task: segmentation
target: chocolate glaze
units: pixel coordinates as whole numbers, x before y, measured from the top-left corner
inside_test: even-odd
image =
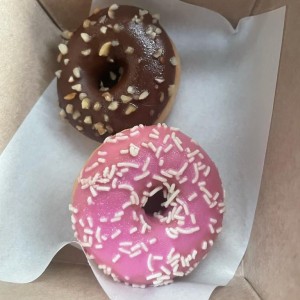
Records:
[[[151,125],[157,120],[160,114],[166,106],[171,96],[168,90],[174,85],[176,72],[176,62],[174,48],[167,34],[160,25],[156,17],[136,7],[122,5],[113,10],[114,7],[103,9],[89,17],[73,34],[67,45],[68,49],[67,54],[62,55],[60,66],[61,72],[57,82],[59,105],[66,112],[65,116],[72,125],[89,137],[101,142],[109,135],[138,124]],[[109,49],[108,56],[99,56],[99,51],[104,43],[112,43]],[[82,94],[79,99],[79,93],[85,93],[91,108],[82,109]],[[121,99],[122,95],[133,96],[132,100],[126,104]],[[74,68],[79,68],[80,72],[80,78],[76,78],[73,73]],[[98,112],[92,108],[96,102],[100,103],[101,108]],[[137,109],[128,115],[125,114],[129,106]],[[74,90],[71,86],[81,84],[81,92]],[[133,47],[133,54],[125,53],[128,47]],[[90,55],[84,55],[80,52],[90,49]],[[134,87],[134,94],[128,93],[128,87]],[[142,100],[137,100],[141,94],[147,97]],[[99,92],[102,80],[104,88]],[[107,32],[102,34],[100,27]],[[64,99],[66,96],[72,98],[71,100]],[[82,37],[82,32],[89,35]],[[109,88],[105,92],[105,87]]]

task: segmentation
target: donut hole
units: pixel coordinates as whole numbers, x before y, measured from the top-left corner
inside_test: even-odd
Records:
[[[110,89],[116,85],[120,80],[124,72],[125,66],[119,62],[117,61],[113,61],[115,62],[108,62],[102,67],[100,72],[98,75],[99,83],[99,87],[100,91],[106,91]]]
[[[160,212],[161,215],[163,215],[167,208],[166,208],[163,206],[161,206],[162,203],[166,201],[162,190],[160,190],[152,196],[148,198],[148,200],[146,204],[143,208],[147,216],[153,216],[155,212],[156,213]]]

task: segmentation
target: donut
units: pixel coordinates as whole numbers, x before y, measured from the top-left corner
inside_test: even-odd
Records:
[[[75,185],[72,204],[70,204],[71,218],[74,235],[82,246],[89,259],[93,259],[106,275],[111,275],[113,279],[135,287],[158,286],[171,283],[174,278],[189,274],[206,256],[222,228],[223,213],[225,209],[222,184],[217,168],[207,154],[197,143],[177,129],[161,124],[150,126],[139,125],[107,138],[101,146],[95,150],[84,167]]]
[[[159,15],[155,14],[152,15],[146,10],[131,6],[113,4],[108,8],[95,11],[74,33],[68,32],[62,33],[67,42],[59,44],[59,69],[56,73],[60,115],[68,120],[72,126],[90,138],[101,142],[108,136],[139,124],[150,125],[163,121],[169,113],[172,107],[179,83],[180,69],[180,61],[174,46],[167,34],[159,23]]]

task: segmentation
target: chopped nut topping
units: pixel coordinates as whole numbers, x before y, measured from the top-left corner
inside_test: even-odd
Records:
[[[125,95],[121,95],[121,97],[120,97],[122,102],[125,103],[127,103],[131,101],[132,99],[132,97],[130,96]]]
[[[73,70],[73,73],[76,78],[80,78],[80,68],[79,67],[75,67]]]
[[[137,106],[132,103],[129,103],[129,104],[126,109],[124,113],[126,114],[124,115],[129,115],[137,110]]]
[[[149,13],[147,10],[139,9],[139,15],[142,16],[143,16]]]
[[[86,116],[84,119],[84,123],[87,124],[92,124],[92,117],[90,116]]]
[[[81,103],[82,110],[83,109],[89,109],[90,107],[90,99],[88,98],[84,98]]]
[[[73,100],[75,98],[76,94],[77,93],[73,92],[69,94],[68,94],[65,96],[64,97],[65,100]]]
[[[157,34],[161,34],[162,32],[162,31],[158,26],[155,30],[156,35]]]
[[[79,131],[82,131],[83,129],[83,127],[78,125],[76,125],[76,129]]]
[[[97,22],[96,21],[92,21],[91,20],[90,25],[94,26]]]
[[[150,35],[151,38],[154,39],[155,39],[156,35],[156,32],[152,32]]]
[[[128,46],[125,51],[126,54],[133,54],[134,52],[134,48],[129,46]]]
[[[112,101],[108,107],[108,109],[113,111],[117,109],[119,105],[120,104],[116,101],[113,101],[113,103]]]
[[[162,83],[166,80],[163,78],[159,77],[155,77],[155,81],[158,83]]]
[[[174,95],[175,89],[175,85],[169,85],[168,89],[168,93],[169,97],[172,97]]]
[[[142,92],[139,97],[139,100],[142,100],[148,97],[149,93],[147,90],[143,92]]]
[[[100,12],[101,9],[99,8],[95,8],[92,13],[93,14],[98,14],[96,13]]]
[[[111,44],[111,42],[107,42],[105,43],[104,43],[100,49],[99,54],[99,56],[108,56],[110,50]]]
[[[146,34],[149,35],[153,32],[153,26],[151,25],[150,24],[146,30]]]
[[[94,128],[97,130],[100,135],[104,135],[107,131],[104,127],[104,124],[100,122],[94,124]]]
[[[83,24],[83,28],[88,28],[90,25],[91,21],[89,19],[85,19],[87,20],[84,20]]]
[[[103,96],[105,100],[109,102],[113,101],[113,96],[108,92],[106,92],[102,94],[102,98]]]
[[[112,71],[108,74],[110,74],[110,77],[112,81],[115,81],[117,77],[117,75],[113,72]]]
[[[69,59],[64,59],[64,63],[66,66],[69,62]]]
[[[82,100],[87,97],[87,94],[85,93],[80,93],[79,95],[79,99]]]
[[[105,14],[104,16],[100,17],[99,22],[101,24],[103,24],[105,22],[106,18]]]
[[[106,125],[106,128],[107,130],[110,134],[113,133],[113,129],[110,125]]]
[[[119,41],[117,40],[113,40],[111,43],[111,44],[113,47],[118,46],[119,46]]]
[[[59,115],[63,118],[67,117],[66,116],[66,114],[65,110],[61,109]]]
[[[114,32],[119,33],[123,28],[123,26],[117,23],[115,24],[114,24],[113,28]]]
[[[57,62],[60,63],[62,59],[62,55],[60,52],[59,55],[57,57]]]
[[[160,100],[159,98],[160,102],[162,102],[164,101],[164,94],[162,91],[160,94]]]
[[[74,82],[74,80],[73,76],[70,76],[68,80],[68,82],[71,82],[69,83]]]
[[[116,10],[120,7],[116,4],[112,4],[109,8],[108,10],[108,14],[109,18],[114,19],[115,15],[115,10]]]
[[[71,87],[72,89],[78,91],[76,92],[81,92],[82,89],[81,84],[77,84],[75,85],[74,85]]]
[[[92,37],[86,33],[82,33],[80,34],[83,41],[87,43],[88,42],[90,41]]]
[[[133,86],[128,86],[127,91],[129,94],[134,94],[136,90]]]
[[[170,58],[170,63],[174,66],[178,65],[177,64],[177,60],[175,56],[174,56]]]
[[[138,61],[139,65],[142,61],[142,58],[139,58]]]
[[[61,77],[62,70],[57,70],[55,73],[56,77],[59,78]]]
[[[96,111],[100,111],[100,110],[102,106],[99,102],[96,102],[93,107],[94,110]]]
[[[132,19],[132,21],[136,23],[137,24],[142,22],[143,21],[139,18],[138,17],[136,14]]]
[[[74,120],[76,120],[81,116],[80,112],[76,110],[73,114],[72,116]]]
[[[107,114],[104,114],[103,118],[104,116],[104,121],[107,122],[109,122],[109,116]]]
[[[91,49],[88,49],[81,51],[81,54],[85,56],[86,56],[90,55],[91,51]]]
[[[107,27],[105,26],[101,26],[100,31],[101,33],[106,34],[107,31]]]
[[[73,34],[74,33],[67,30],[64,30],[61,35],[63,38],[69,40],[72,36]]]
[[[68,104],[66,107],[66,113],[71,114],[73,113],[73,105],[72,104]]]
[[[68,49],[67,45],[61,43],[61,44],[58,45],[58,48],[62,55],[66,55],[68,53]]]
[[[156,51],[153,55],[155,58],[159,58],[162,54],[163,53],[163,49],[161,48],[160,48],[157,50]]]
[[[114,63],[114,59],[113,59],[109,57],[108,56],[107,61],[110,63]]]
[[[153,14],[152,17],[153,18],[152,23],[154,23],[154,24],[158,22],[160,18],[160,15],[158,14]]]
[[[131,156],[135,157],[139,154],[140,148],[137,146],[133,144],[130,144],[129,151],[129,152]]]

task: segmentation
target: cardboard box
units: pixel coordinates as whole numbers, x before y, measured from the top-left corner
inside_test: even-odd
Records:
[[[300,291],[300,234],[300,219],[298,215],[300,210],[300,106],[299,97],[300,59],[299,50],[300,2],[296,0],[256,0],[230,0],[226,1],[202,0],[188,0],[187,2],[198,4],[217,11],[229,19],[234,26],[240,18],[274,9],[287,3],[287,13],[273,115],[258,206],[251,237],[247,251],[241,265],[232,281],[225,287],[216,288],[210,299],[299,299]],[[0,4],[2,15],[1,26],[0,71],[0,101],[1,105],[0,118],[0,151],[2,151],[52,78],[56,67],[57,46],[61,29],[74,29],[89,12],[89,0],[70,0],[66,1],[50,0],[30,1],[2,0]],[[21,285],[0,282],[0,299],[108,299],[94,277],[82,253],[75,248],[67,247],[58,253],[42,276],[33,283]]]

